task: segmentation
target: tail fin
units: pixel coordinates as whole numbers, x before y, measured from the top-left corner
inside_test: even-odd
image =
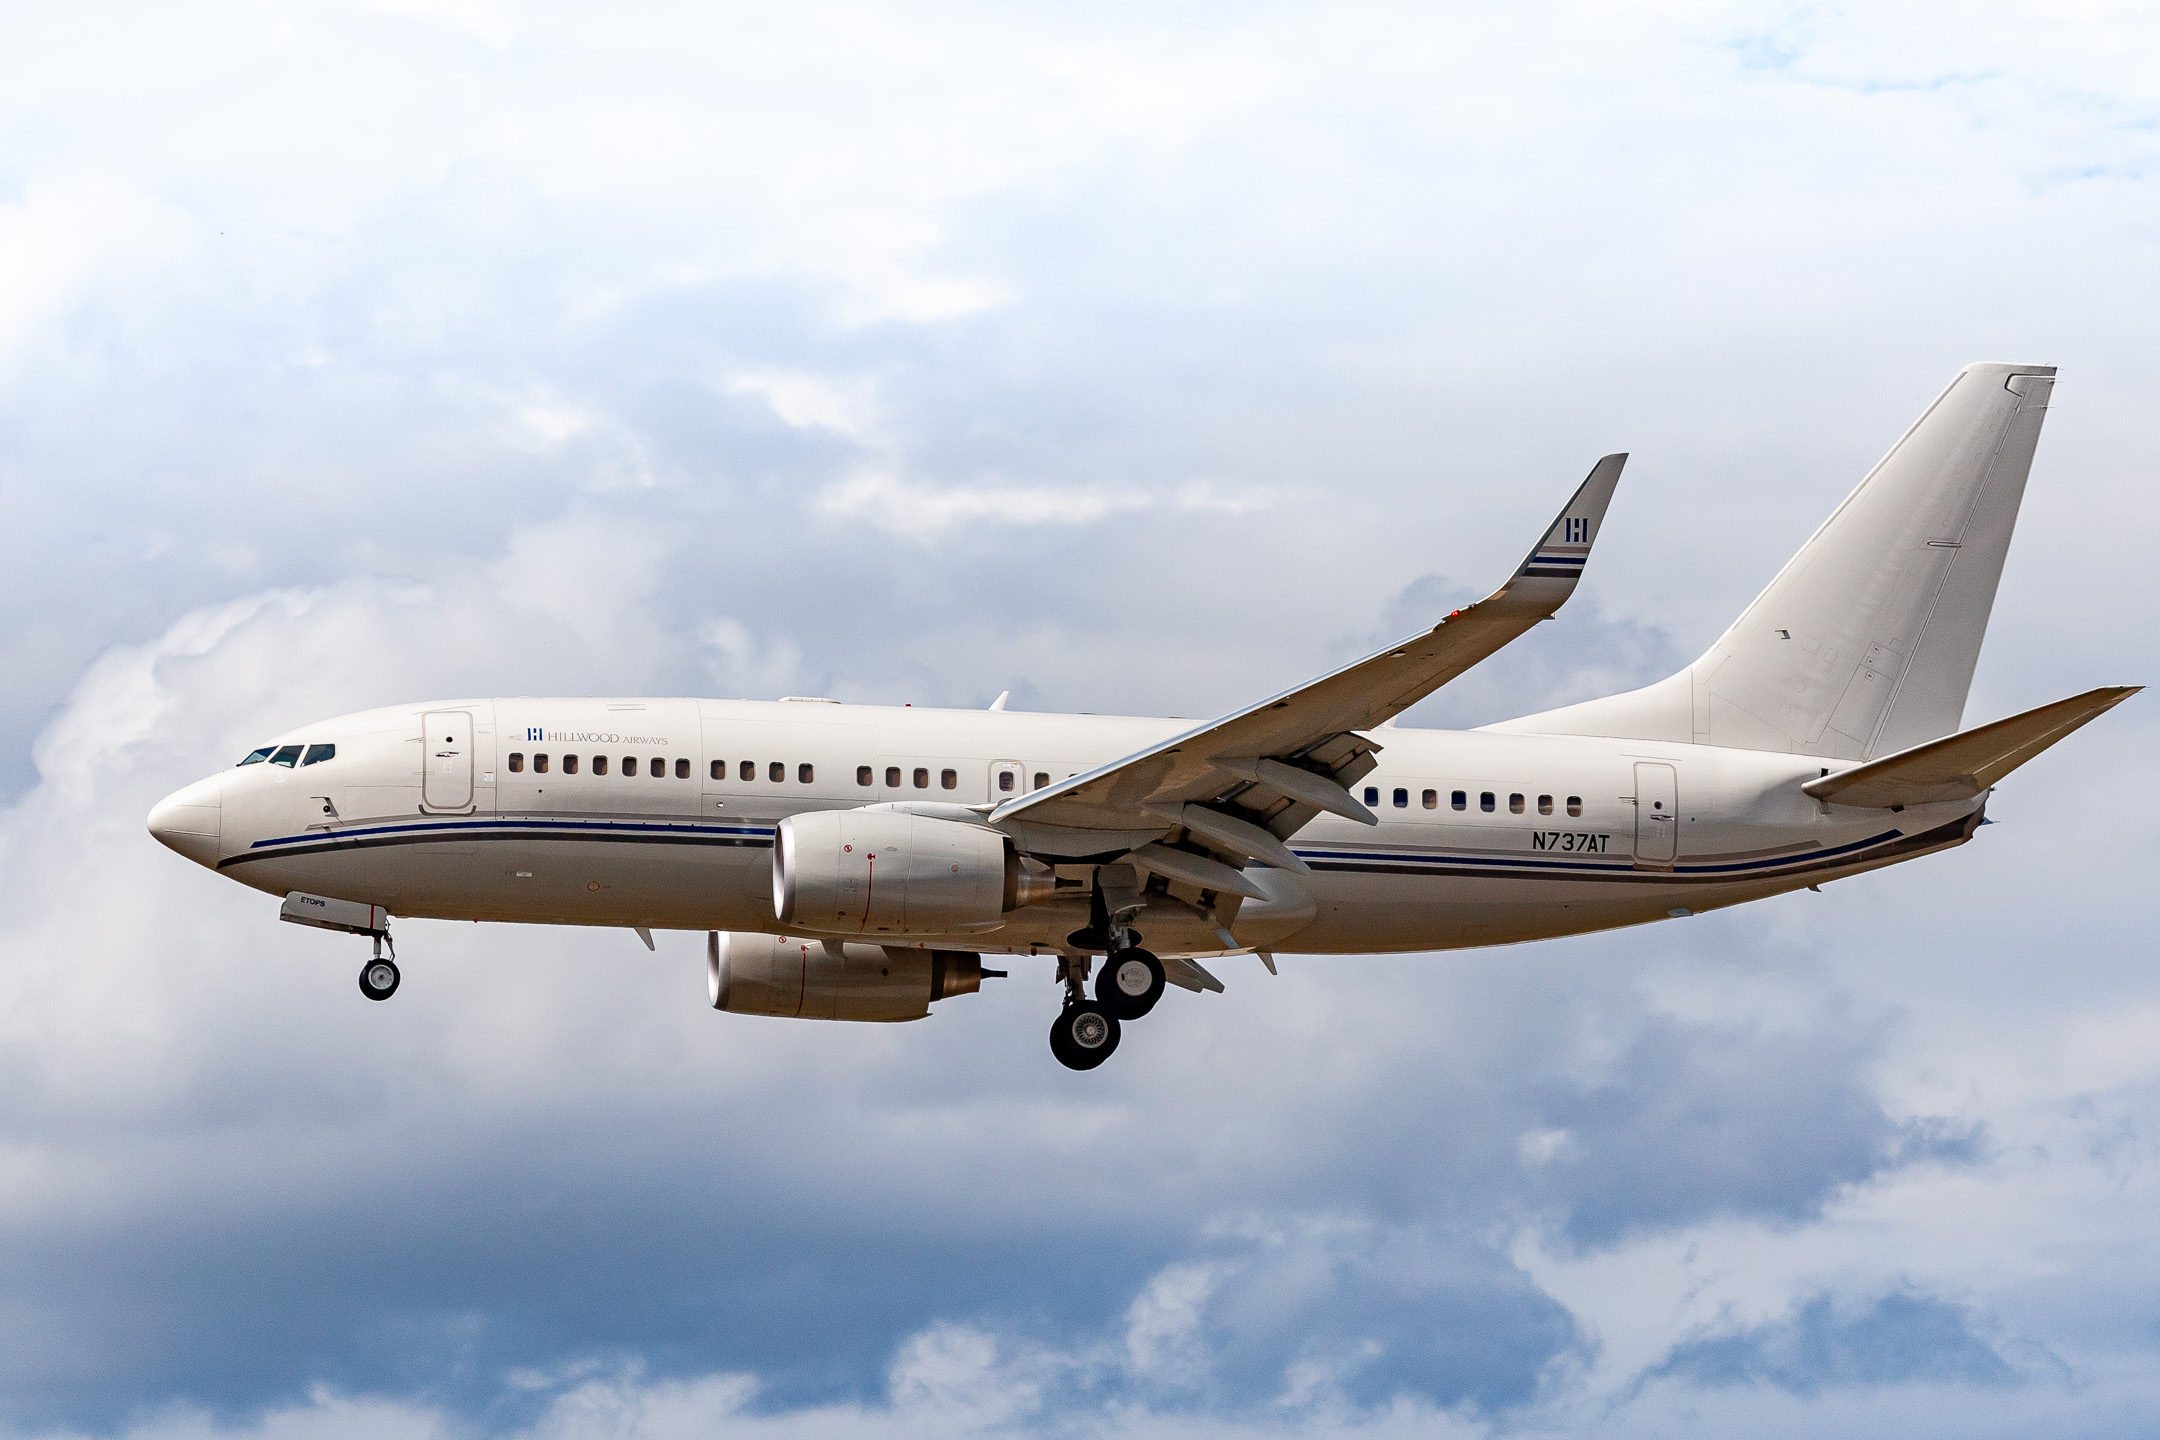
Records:
[[[1893,753],[1958,729],[2055,374],[2054,367],[1984,363],[1967,366],[1709,651],[1684,671],[1644,689],[1501,723],[1494,730],[1671,740],[1857,760]]]

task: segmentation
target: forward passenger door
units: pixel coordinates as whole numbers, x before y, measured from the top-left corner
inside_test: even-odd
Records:
[[[423,756],[422,805],[430,810],[463,812],[472,809],[474,798],[473,759],[473,720],[468,711],[436,711],[423,714]]]

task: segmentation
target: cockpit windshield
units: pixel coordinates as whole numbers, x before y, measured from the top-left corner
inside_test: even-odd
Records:
[[[249,753],[237,766],[245,766],[267,762],[288,768],[304,765],[310,765],[333,759],[336,754],[336,745],[329,743],[318,743],[309,745],[263,746]]]

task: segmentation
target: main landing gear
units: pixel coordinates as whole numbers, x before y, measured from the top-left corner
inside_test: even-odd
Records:
[[[1135,1020],[1146,1016],[1161,998],[1166,984],[1164,967],[1155,955],[1140,948],[1129,948],[1108,956],[1095,981],[1096,1002],[1121,1021]]]
[[[1120,1043],[1122,1023],[1148,1015],[1163,993],[1166,974],[1157,956],[1138,948],[1127,948],[1109,954],[1096,978],[1094,999],[1087,997],[1085,982],[1091,959],[1087,956],[1066,956],[1061,976],[1067,988],[1066,1003],[1051,1028],[1050,1043],[1054,1058],[1072,1070],[1091,1070],[1108,1059]]]
[[[376,934],[375,939],[375,952],[373,958],[363,966],[359,976],[359,989],[371,1002],[388,1000],[397,990],[401,977],[400,971],[394,960],[394,945],[389,959],[382,954],[386,934]]]
[[[1051,1028],[1050,1043],[1053,1055],[1066,1067],[1075,1070],[1090,1070],[1103,1063],[1117,1049],[1121,1036],[1121,1022],[1098,1003],[1084,1000],[1067,1003]]]

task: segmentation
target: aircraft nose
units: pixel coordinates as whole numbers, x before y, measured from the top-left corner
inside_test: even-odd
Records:
[[[161,800],[150,812],[146,822],[152,837],[195,863],[215,867],[220,844],[222,776],[188,785]]]

